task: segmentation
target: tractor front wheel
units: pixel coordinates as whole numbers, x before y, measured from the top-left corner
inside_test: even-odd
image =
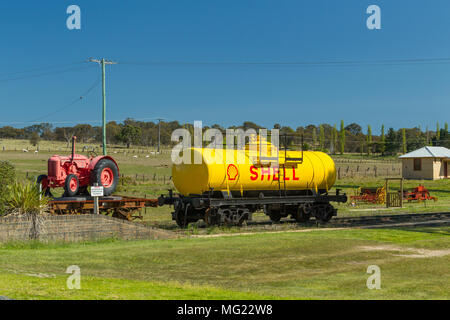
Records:
[[[72,197],[78,194],[79,188],[79,181],[77,176],[73,174],[71,174],[66,177],[64,185],[65,192],[65,196],[68,197]]]
[[[91,185],[98,182],[98,185],[104,187],[104,196],[108,196],[112,194],[115,190],[117,186],[119,177],[117,165],[112,161],[108,159],[99,160],[94,169],[91,176]]]

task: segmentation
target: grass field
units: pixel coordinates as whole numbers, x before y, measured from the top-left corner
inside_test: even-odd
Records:
[[[242,236],[129,242],[112,240],[95,243],[61,244],[14,243],[0,245],[0,295],[23,299],[267,299],[450,299],[450,227],[433,228],[322,231],[270,234],[266,233]],[[78,265],[81,269],[81,290],[68,290],[65,283],[68,275],[64,273],[69,265]],[[375,264],[381,268],[381,290],[370,290],[366,287],[367,267]]]

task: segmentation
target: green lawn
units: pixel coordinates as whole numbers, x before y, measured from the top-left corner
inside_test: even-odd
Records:
[[[105,241],[97,243],[59,244],[0,244],[0,294],[13,298],[34,299],[111,299],[226,299],[230,298],[243,299],[275,298],[292,299],[450,299],[450,227],[430,228],[325,231],[321,230],[307,232],[245,235],[241,236],[148,241]],[[81,268],[82,280],[80,291],[65,290],[65,270],[70,265],[77,265]],[[378,265],[381,269],[381,290],[369,290],[366,286],[368,265]]]
[[[190,299],[194,300],[207,299],[213,299],[228,300],[241,299],[245,300],[276,299],[276,297],[264,296],[253,293],[235,291],[206,286],[197,286],[186,283],[179,283],[143,281],[134,280],[84,276],[82,278],[82,284],[79,290],[70,290],[66,289],[67,276],[57,276],[53,277],[23,275],[7,272],[0,275],[0,292],[10,298],[24,300],[31,299],[54,300],[79,300],[91,299],[98,300],[117,300],[121,299],[134,300],[179,300]]]

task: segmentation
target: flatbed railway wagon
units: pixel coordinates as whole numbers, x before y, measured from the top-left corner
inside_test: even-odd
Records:
[[[99,213],[122,219],[131,220],[143,217],[139,214],[143,208],[150,207],[157,207],[158,203],[157,199],[151,199],[120,196],[109,196],[105,197],[99,197]],[[70,214],[92,214],[94,211],[94,201],[92,197],[88,196],[79,196],[77,197],[67,197],[55,198],[49,201],[49,209],[50,213],[59,215]]]
[[[240,226],[244,221],[251,220],[254,212],[261,210],[275,222],[284,217],[290,216],[299,222],[307,222],[311,217],[326,222],[338,213],[331,203],[345,203],[348,197],[337,189],[333,195],[330,191],[336,180],[336,171],[334,161],[326,153],[309,151],[287,151],[286,146],[282,152],[268,142],[265,150],[271,156],[262,156],[261,145],[258,140],[256,149],[246,145],[244,150],[221,150],[202,148],[190,148],[183,151],[191,154],[191,159],[201,159],[201,163],[186,163],[174,164],[172,168],[172,180],[179,193],[175,194],[171,191],[166,195],[161,195],[158,200],[158,205],[172,205],[174,209],[172,217],[181,228],[202,219],[209,225],[231,224]]]

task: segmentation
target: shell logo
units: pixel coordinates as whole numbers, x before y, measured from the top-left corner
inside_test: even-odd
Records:
[[[236,180],[236,179],[238,175],[238,168],[233,164],[229,164],[227,168],[227,172],[228,180]]]

